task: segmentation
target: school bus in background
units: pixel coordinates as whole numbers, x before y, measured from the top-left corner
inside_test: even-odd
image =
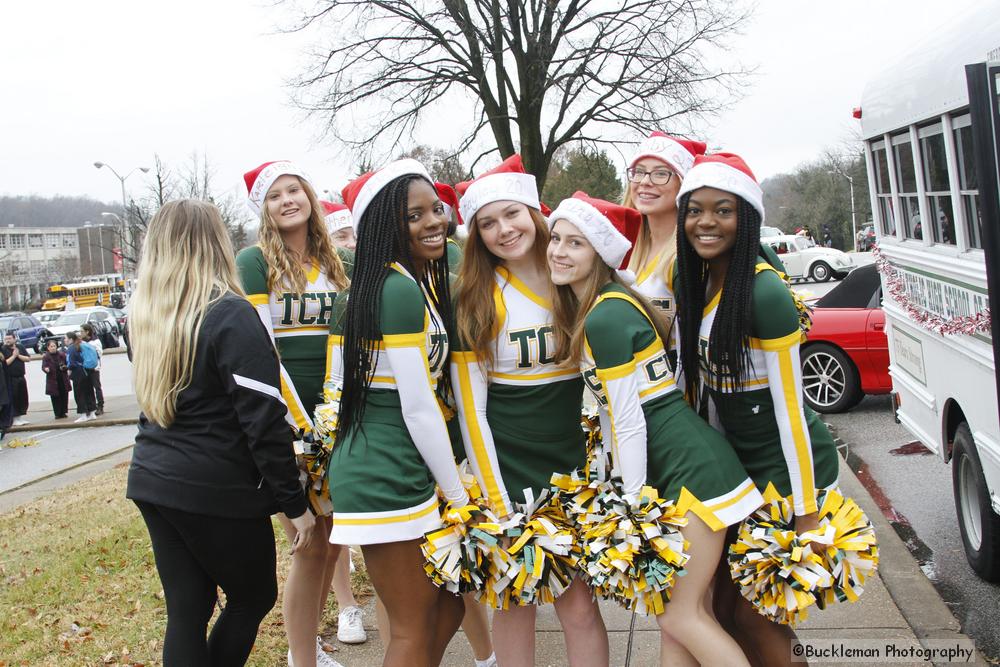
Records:
[[[1000,322],[989,313],[1000,315],[1000,215],[997,140],[1000,135],[1000,14],[993,3],[983,3],[930,34],[896,64],[868,81],[855,116],[860,117],[871,200],[877,235],[876,262],[881,270],[896,419],[951,468],[957,517],[966,557],[975,572],[988,581],[1000,581],[1000,414],[998,410]]]
[[[109,305],[110,301],[111,288],[107,282],[86,282],[84,283],[70,283],[50,286],[47,290],[46,299],[42,306],[42,311],[53,310],[65,310],[68,301],[68,297],[72,296],[75,307],[89,307],[99,305]]]

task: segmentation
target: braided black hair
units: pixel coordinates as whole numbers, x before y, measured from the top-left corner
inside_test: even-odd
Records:
[[[711,329],[708,359],[721,386],[729,389],[742,387],[752,366],[750,340],[752,325],[752,300],[755,271],[760,244],[760,214],[742,198],[737,195],[737,221],[736,240],[731,252],[717,312]],[[690,192],[678,201],[677,276],[674,284],[678,324],[681,337],[680,358],[687,380],[686,398],[697,409],[700,405],[700,333],[709,275],[708,263],[699,256],[687,238],[685,228]]]
[[[343,385],[338,418],[338,443],[363,421],[367,396],[376,367],[381,339],[380,314],[383,285],[393,262],[400,262],[414,277],[418,276],[410,253],[410,238],[407,220],[409,187],[417,179],[434,185],[421,176],[409,174],[395,179],[379,191],[365,211],[358,227],[354,271],[348,297],[343,333]],[[438,322],[432,311],[432,326],[450,333],[454,331],[446,251],[441,257],[427,263],[420,281],[442,320]],[[446,396],[450,390],[449,373],[444,372],[439,383],[439,392]],[[448,358],[444,357],[444,368],[448,369]]]

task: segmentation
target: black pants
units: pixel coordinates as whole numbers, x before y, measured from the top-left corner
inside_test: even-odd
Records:
[[[68,410],[68,398],[69,394],[65,386],[61,382],[57,382],[57,394],[53,395],[50,395],[53,411],[55,417],[63,417],[67,416]]]
[[[81,369],[75,369],[72,374],[72,382],[77,414],[88,414],[96,411],[96,403],[94,391],[89,372]]]
[[[13,393],[12,400],[15,417],[25,416],[28,410],[29,400],[27,382],[24,376],[12,377],[12,383]]]
[[[167,609],[167,626],[163,652],[163,667],[227,667],[244,665],[254,644],[260,623],[276,602],[277,594],[275,543],[270,518],[230,519],[189,513],[139,501],[135,501],[146,523],[151,539],[156,565],[164,590]],[[217,586],[226,593],[226,607],[216,621],[206,641],[207,625],[213,613],[217,597]]]
[[[104,402],[104,398],[101,383],[100,370],[96,369],[88,371],[95,395],[97,408],[103,410]]]

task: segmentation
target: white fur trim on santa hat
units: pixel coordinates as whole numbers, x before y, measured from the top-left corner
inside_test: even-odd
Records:
[[[473,220],[479,209],[488,204],[498,201],[515,201],[536,209],[540,209],[540,201],[534,175],[524,173],[508,172],[486,175],[476,180],[471,183],[462,197],[459,205],[461,216],[467,223]]]
[[[645,138],[639,145],[637,151],[633,156],[629,164],[632,168],[639,160],[649,157],[665,162],[683,178],[693,165],[695,157],[688,149],[670,137],[666,136],[654,136]]]
[[[410,158],[406,158],[389,163],[371,176],[361,189],[356,198],[351,212],[355,231],[357,229],[365,211],[377,194],[392,181],[404,175],[419,175],[432,182],[431,177],[424,166],[416,160]]]
[[[333,212],[325,216],[325,221],[328,233],[332,234],[344,228],[352,227],[353,223],[352,215],[349,209],[344,208]]]
[[[306,181],[310,180],[305,172],[289,161],[276,161],[264,167],[256,177],[253,185],[248,194],[248,205],[256,216],[260,217],[263,206],[264,200],[269,189],[278,178],[284,175],[292,175],[297,176]]]
[[[617,270],[631,247],[629,240],[617,230],[609,219],[598,210],[586,202],[575,198],[569,198],[562,201],[548,217],[550,228],[559,220],[563,219],[575,225],[580,232],[591,244],[607,265]]]
[[[765,212],[763,204],[763,193],[758,183],[744,172],[721,162],[702,162],[690,170],[682,182],[677,196],[678,202],[683,195],[704,187],[710,187],[738,195],[757,210],[760,215],[762,225],[765,219]]]

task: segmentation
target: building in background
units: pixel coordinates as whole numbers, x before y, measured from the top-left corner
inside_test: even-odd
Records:
[[[50,285],[73,280],[82,275],[110,274],[120,270],[121,261],[116,252],[117,236],[114,225],[95,225],[87,224],[82,227],[12,227],[0,228],[0,306],[4,309],[19,309],[33,303],[41,303]]]

